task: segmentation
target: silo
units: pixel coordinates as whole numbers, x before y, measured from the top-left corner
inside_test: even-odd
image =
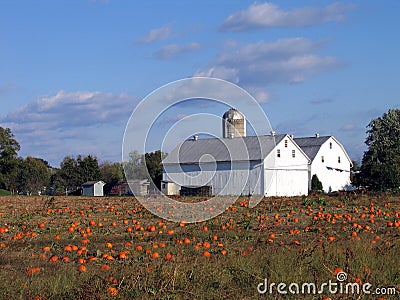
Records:
[[[244,115],[234,108],[230,109],[224,113],[222,122],[223,132],[223,138],[232,138],[241,136],[244,137],[246,136],[246,121]]]

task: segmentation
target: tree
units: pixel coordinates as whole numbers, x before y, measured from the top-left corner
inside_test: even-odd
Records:
[[[80,188],[83,182],[89,181],[100,180],[101,176],[100,170],[97,158],[90,155],[82,157],[80,154],[76,159],[70,156],[65,157],[61,163],[59,171],[53,175],[52,174],[51,183],[57,192],[67,189],[74,191]]]
[[[8,189],[12,191],[15,187],[15,183],[16,175],[18,171],[18,159],[17,154],[20,149],[20,146],[9,128],[0,127],[0,188]]]
[[[81,182],[80,183],[80,184],[84,182],[89,181],[99,180],[101,179],[101,175],[99,166],[98,161],[96,157],[90,155],[83,157],[80,154],[77,159],[79,178]]]
[[[368,124],[367,137],[365,142],[369,149],[364,154],[362,161],[361,172],[361,180],[363,185],[374,191],[379,191],[400,192],[400,109],[391,109],[380,117],[374,119]]]
[[[315,173],[312,177],[311,184],[311,190],[314,191],[322,191],[323,189],[323,187],[322,182],[321,182],[316,174]]]
[[[25,192],[30,193],[28,194],[42,192],[44,188],[48,186],[50,178],[50,167],[47,162],[42,159],[29,156],[24,160],[22,160],[20,166],[20,170],[18,178],[18,189]]]
[[[161,189],[162,171],[162,165],[161,163],[162,161],[166,156],[167,155],[159,150],[156,150],[158,151],[147,153],[145,155],[145,160],[147,169],[150,176],[154,183],[158,189]]]
[[[116,163],[112,163],[105,161],[107,162],[103,162],[100,166],[100,171],[102,180],[107,183],[104,187],[104,191],[107,195],[108,194],[110,193],[112,188],[120,183],[124,180],[124,174],[122,166],[122,164],[117,162]]]
[[[15,158],[17,157],[17,154],[20,149],[20,145],[19,144],[14,138],[14,136],[9,128],[3,129],[5,128],[0,127],[0,159],[4,159]]]
[[[166,156],[166,154],[159,150],[153,152],[145,153],[145,155],[141,154],[136,150],[130,153],[130,160],[124,164],[124,168],[126,176],[126,178],[130,180],[135,179],[149,179],[151,178],[155,185],[160,189],[161,185],[162,175],[162,166],[161,162]]]
[[[68,156],[63,159],[63,160],[60,164],[60,169],[57,174],[57,176],[53,180],[57,179],[59,183],[63,184],[63,190],[67,187],[71,187],[75,188],[79,186],[83,182],[80,182],[79,174],[78,169],[78,164],[75,158]]]
[[[129,157],[130,157],[129,161],[124,163],[124,168],[126,176],[126,179],[132,180],[133,179],[146,179],[147,177],[146,167],[144,157],[144,155],[140,153],[136,150],[129,153]]]

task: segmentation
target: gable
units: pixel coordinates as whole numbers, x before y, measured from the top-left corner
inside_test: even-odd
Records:
[[[319,137],[311,137],[295,138],[294,140],[303,150],[311,160],[311,161],[315,161],[314,160],[321,149],[323,145],[324,145],[330,140],[331,140],[337,144],[343,152],[344,153],[346,158],[349,162],[352,168],[352,164],[351,160],[343,146],[335,137],[331,136],[321,136]]]

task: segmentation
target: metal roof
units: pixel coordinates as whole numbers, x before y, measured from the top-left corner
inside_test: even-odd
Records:
[[[82,186],[90,186],[95,184],[99,182],[104,183],[102,184],[106,184],[104,182],[100,180],[101,181],[88,181],[82,184]]]
[[[306,154],[311,160],[315,160],[314,159],[321,147],[331,136],[321,136],[317,137],[310,137],[294,138],[294,140]]]
[[[229,138],[216,138],[192,140],[187,140],[181,143],[163,160],[163,164],[186,164],[204,162],[211,162],[215,161],[219,162],[234,161],[248,161],[263,160],[287,134],[275,135],[253,136]]]

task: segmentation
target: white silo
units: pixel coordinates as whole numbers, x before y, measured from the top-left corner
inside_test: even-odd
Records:
[[[246,136],[246,121],[244,115],[234,108],[230,109],[224,113],[222,122],[223,132],[223,138],[232,138],[241,136],[244,137]]]

